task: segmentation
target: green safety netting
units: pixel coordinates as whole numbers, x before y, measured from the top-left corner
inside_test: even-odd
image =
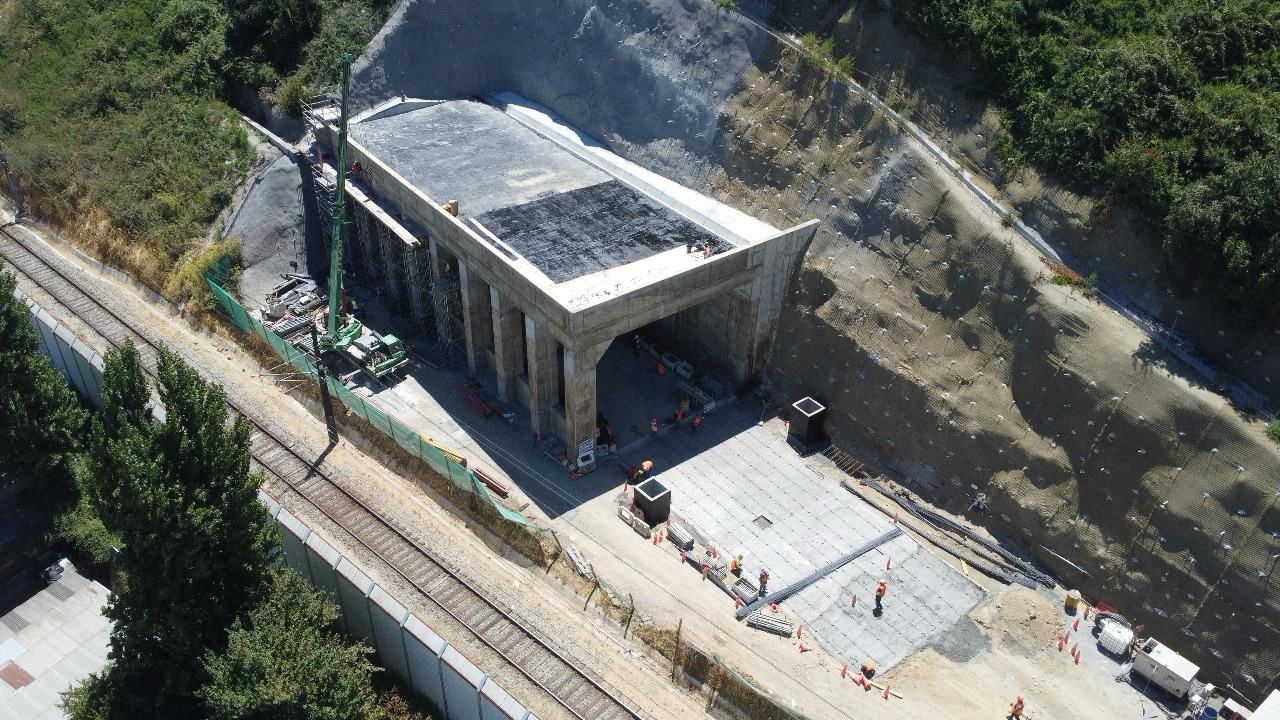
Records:
[[[539,530],[543,529],[531,523],[526,517],[496,501],[475,474],[433,445],[428,439],[405,425],[372,403],[354,394],[331,375],[326,381],[331,395],[338,398],[348,409],[391,438],[407,452],[421,460],[437,473],[447,478],[458,489],[472,493],[491,506],[506,519]],[[240,329],[257,335],[268,343],[276,355],[300,372],[314,380],[317,376],[314,366],[306,355],[264,326],[260,320],[250,315],[241,304],[212,279],[205,277],[207,284],[227,317]]]

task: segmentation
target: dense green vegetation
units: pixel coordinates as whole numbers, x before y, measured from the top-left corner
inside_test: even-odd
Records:
[[[241,88],[295,105],[314,86],[333,81],[338,53],[359,50],[380,24],[385,8],[381,0],[0,0],[0,148],[7,154],[36,216],[66,226],[103,256],[159,289],[180,258],[200,245],[210,223],[227,203],[253,158],[248,139],[228,101]]]
[[[1013,137],[1012,160],[1031,159],[1080,184],[1104,186],[1111,195],[1135,204],[1158,229],[1172,270],[1190,285],[1224,301],[1251,303],[1253,317],[1280,312],[1280,104],[1280,3],[1260,0],[915,0],[907,13],[921,33],[976,56],[1005,113]]]
[[[248,421],[230,417],[222,390],[167,350],[160,353],[157,394],[166,414],[163,422],[152,419],[152,388],[133,345],[107,355],[103,384],[103,414],[93,424],[87,451],[74,462],[80,499],[61,521],[80,534],[104,533],[118,549],[114,593],[105,612],[114,621],[108,667],[65,694],[64,707],[72,720],[176,718],[231,720],[302,718],[377,720],[423,720],[427,718],[391,689],[378,690],[366,646],[346,640],[334,632],[335,607],[294,572],[277,564],[275,527],[256,498],[261,475],[250,471]],[[17,395],[14,405],[38,406]],[[6,288],[0,275],[0,298]]]
[[[107,614],[114,624],[111,640],[112,663],[94,693],[113,716],[140,718],[191,717],[199,708],[193,694],[206,679],[200,656],[226,647],[228,629],[264,596],[268,583],[275,529],[255,496],[262,477],[250,471],[249,424],[243,417],[230,420],[222,389],[201,379],[198,372],[167,351],[160,353],[158,394],[167,416],[163,423],[151,419],[151,391],[135,349],[130,345],[107,356],[103,385],[103,418],[96,425],[89,455],[88,494],[94,510],[123,543],[116,565],[127,580],[108,603]]]
[[[33,478],[46,498],[52,500],[69,496],[72,458],[79,450],[87,416],[76,395],[40,351],[39,339],[26,306],[15,297],[16,279],[0,262],[0,388],[0,470],[17,478]]]
[[[276,571],[266,600],[248,613],[247,619],[233,624],[225,651],[205,655],[204,664],[211,680],[198,692],[209,710],[209,717],[216,720],[259,718],[263,720],[350,719],[371,717],[377,700],[370,680],[375,668],[367,659],[372,650],[366,646],[344,642],[331,627],[339,614],[336,607],[294,571]]]

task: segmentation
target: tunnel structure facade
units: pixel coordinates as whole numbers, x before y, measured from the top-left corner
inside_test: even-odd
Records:
[[[567,458],[590,456],[596,439],[597,363],[612,341],[647,327],[676,327],[742,386],[760,375],[780,316],[787,282],[816,227],[816,220],[781,231],[626,161],[561,122],[543,108],[511,99],[420,101],[401,98],[373,108],[351,120],[347,151],[354,234],[351,263],[399,312],[423,330],[455,344],[473,376],[493,381],[500,401],[526,410],[534,433],[562,440]],[[333,112],[314,123],[321,176],[337,177],[327,164],[337,138]]]

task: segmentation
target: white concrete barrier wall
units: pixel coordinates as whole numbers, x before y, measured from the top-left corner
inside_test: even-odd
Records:
[[[88,402],[97,408],[101,408],[101,392],[104,363],[100,355],[76,337],[53,316],[20,291],[16,289],[15,296],[18,301],[26,304],[30,310],[42,351],[73,388]]]
[[[450,720],[537,720],[536,716],[421,620],[396,600],[326,541],[263,492],[260,498],[281,529],[281,546],[286,562],[316,586],[328,592],[340,608],[339,625],[347,635],[365,640],[376,650],[379,664],[403,681],[417,694],[428,699]]]

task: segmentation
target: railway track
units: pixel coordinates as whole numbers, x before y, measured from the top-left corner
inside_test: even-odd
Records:
[[[529,627],[494,602],[395,526],[392,522],[338,484],[254,416],[228,399],[229,406],[252,423],[251,445],[253,460],[330,520],[412,586],[566,710],[580,720],[640,720],[643,716]],[[6,229],[0,227],[0,251],[9,269],[21,274],[86,323],[115,348],[131,340],[140,352],[145,369],[154,377],[158,359],[157,345],[143,332],[96,299],[61,258],[46,259]]]

